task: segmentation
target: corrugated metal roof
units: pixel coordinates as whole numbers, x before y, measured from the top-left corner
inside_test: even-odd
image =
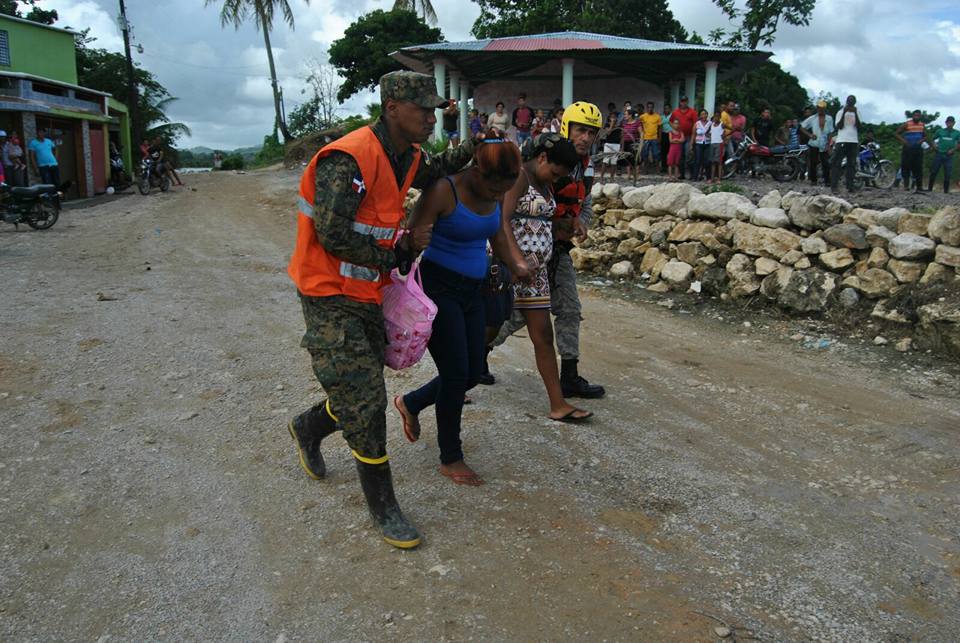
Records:
[[[494,39],[485,47],[483,51],[558,51],[581,50],[596,50],[605,48],[604,43],[597,39],[555,38],[535,38],[525,37],[523,38],[506,38]]]
[[[470,41],[450,42],[405,47],[404,50],[446,51],[450,52],[459,51],[469,52],[478,51],[568,51],[604,49],[634,51],[703,51],[726,52],[746,52],[751,50],[737,48],[685,43],[667,42],[583,32],[569,31],[541,34],[536,34]]]

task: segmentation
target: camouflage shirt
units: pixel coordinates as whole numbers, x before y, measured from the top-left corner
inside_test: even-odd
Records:
[[[394,251],[378,246],[374,237],[355,231],[353,225],[363,195],[353,190],[353,182],[360,174],[359,166],[353,157],[346,153],[337,151],[317,162],[315,177],[314,223],[318,241],[326,251],[341,259],[352,263],[376,268],[382,272],[389,272],[396,264]],[[422,190],[441,177],[458,171],[471,160],[474,150],[473,141],[465,141],[462,145],[448,150],[439,156],[431,156],[424,150],[412,186]],[[385,121],[381,118],[371,127],[389,157],[398,186],[402,185],[415,156],[413,146],[403,150],[394,150]]]

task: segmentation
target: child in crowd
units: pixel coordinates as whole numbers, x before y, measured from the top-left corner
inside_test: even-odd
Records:
[[[711,183],[719,183],[722,174],[723,152],[723,147],[729,137],[725,135],[725,131],[721,121],[721,112],[715,111],[709,128],[711,175]]]
[[[479,113],[477,109],[471,109],[469,112],[469,116],[470,120],[469,125],[471,132],[474,137],[483,130],[483,124],[480,118]]]
[[[682,149],[686,139],[685,135],[680,129],[680,124],[678,118],[670,120],[671,130],[668,134],[669,146],[667,161],[669,178],[674,181],[679,180],[680,170],[680,163],[682,156]]]
[[[532,138],[536,138],[541,133],[542,133],[547,125],[545,114],[543,109],[537,109],[531,127],[531,134]]]

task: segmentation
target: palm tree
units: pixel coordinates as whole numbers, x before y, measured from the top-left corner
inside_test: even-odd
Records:
[[[222,6],[220,13],[221,26],[233,25],[237,30],[252,15],[257,29],[263,33],[268,58],[270,75],[275,107],[275,122],[283,136],[285,142],[292,140],[282,115],[280,103],[281,97],[270,40],[270,33],[273,25],[274,15],[278,10],[282,15],[283,19],[293,30],[294,26],[293,13],[288,0],[222,0]],[[205,0],[205,5],[218,4],[221,0]],[[310,0],[303,0],[308,5]]]
[[[438,21],[437,15],[433,6],[431,0],[395,0],[392,10],[402,10],[411,11],[419,14],[418,10],[422,11],[424,21],[431,25],[436,25]]]

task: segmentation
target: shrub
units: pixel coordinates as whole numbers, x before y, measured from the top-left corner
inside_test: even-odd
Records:
[[[231,154],[223,159],[221,167],[222,170],[244,170],[245,164],[243,157],[238,154]]]
[[[719,184],[709,186],[703,189],[704,194],[709,194],[717,192],[730,192],[738,194],[742,194],[744,192],[743,188],[733,183],[727,182],[723,182]]]

